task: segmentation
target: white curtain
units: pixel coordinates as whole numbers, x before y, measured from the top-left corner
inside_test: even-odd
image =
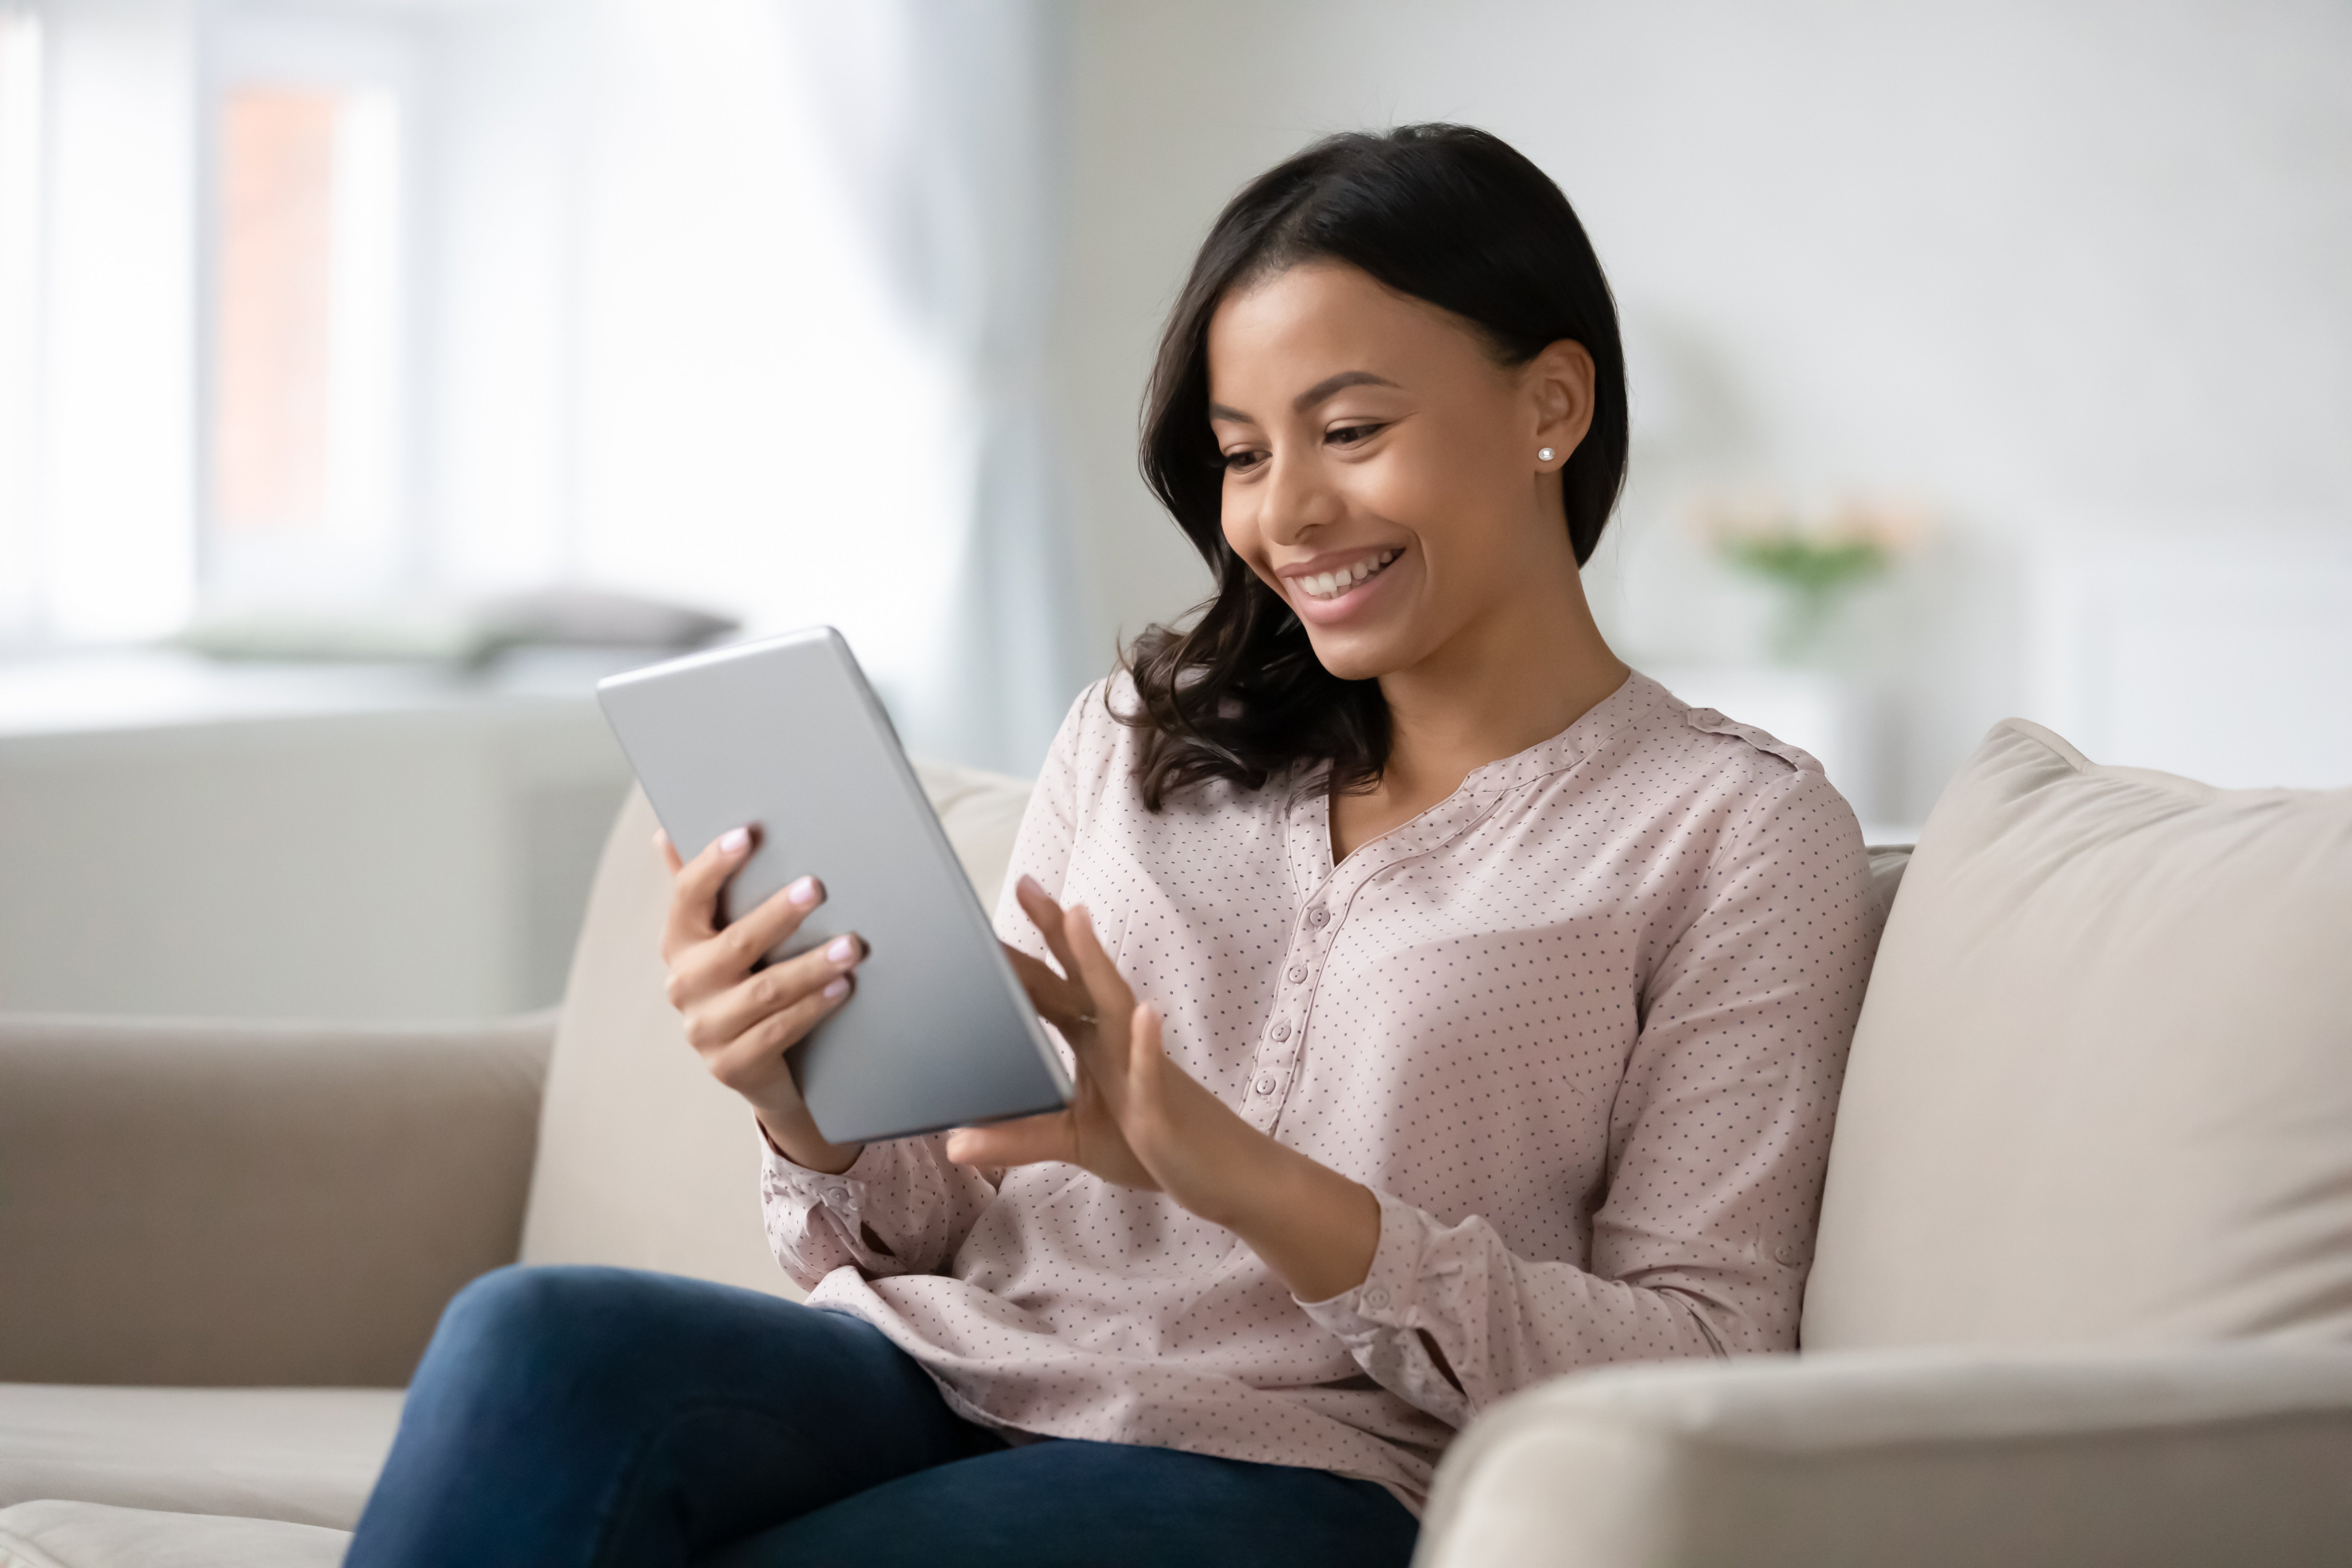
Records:
[[[1073,547],[1045,349],[1053,304],[1060,236],[1066,15],[1058,0],[781,0],[821,150],[888,293],[922,342],[942,361],[953,414],[935,438],[949,445],[960,511],[946,601],[923,669],[896,694],[909,745],[1024,774],[1033,773],[1072,696],[1106,664],[1108,650],[1083,647]]]

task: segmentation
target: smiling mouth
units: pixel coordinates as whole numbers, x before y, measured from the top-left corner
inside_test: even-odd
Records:
[[[1293,585],[1308,597],[1318,600],[1330,600],[1344,595],[1385,569],[1396,559],[1400,552],[1389,550],[1340,569],[1291,579]]]

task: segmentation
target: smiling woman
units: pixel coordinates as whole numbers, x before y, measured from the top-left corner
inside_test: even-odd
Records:
[[[1600,647],[1575,573],[1597,545],[1623,482],[1629,437],[1623,363],[1612,296],[1579,218],[1556,184],[1503,141],[1472,128],[1437,125],[1330,138],[1251,183],[1220,216],[1171,316],[1147,393],[1143,467],[1148,481],[1210,565],[1218,591],[1189,630],[1155,627],[1136,642],[1129,662],[1148,739],[1146,792],[1156,806],[1170,788],[1218,776],[1255,786],[1294,760],[1329,760],[1331,787],[1341,794],[1379,778],[1390,755],[1391,706],[1360,661],[1327,659],[1365,635],[1309,636],[1360,618],[1352,602],[1326,614],[1300,605],[1329,595],[1285,587],[1388,550],[1405,554],[1412,509],[1540,511],[1559,525],[1522,541],[1550,558],[1541,569],[1570,595],[1586,649]],[[1420,497],[1362,498],[1345,531],[1294,511],[1290,526],[1316,531],[1320,552],[1276,570],[1265,524],[1297,500],[1333,507],[1339,496],[1302,497],[1302,489],[1364,472],[1362,461],[1400,437],[1417,448],[1403,461],[1372,465],[1371,483],[1392,485],[1400,470],[1432,488]],[[1213,338],[1223,336],[1229,383],[1253,339],[1270,348],[1286,334],[1307,357],[1270,356],[1295,375],[1324,367],[1311,384],[1243,393],[1212,384]],[[1266,484],[1277,418],[1288,421],[1285,483]],[[1370,342],[1412,358],[1410,366],[1349,363]],[[1448,574],[1423,553],[1423,590]]]
[[[1480,132],[1425,126],[1320,143],[1244,190],[1217,224],[1170,326],[1148,405],[1146,471],[1218,574],[1219,592],[1190,630],[1155,628],[1064,721],[1024,820],[995,924],[1034,1004],[1068,1049],[1076,1092],[1063,1111],[865,1146],[830,1142],[801,1099],[786,1051],[869,984],[850,938],[761,969],[756,957],[831,895],[811,877],[722,931],[713,901],[752,843],[740,829],[681,863],[662,954],[689,1043],[754,1113],[769,1142],[761,1193],[770,1240],[807,1308],[645,1277],[509,1271],[459,1297],[415,1378],[401,1435],[350,1563],[684,1562],[733,1542],[714,1563],[1405,1563],[1436,1464],[1456,1430],[1500,1399],[1558,1373],[1608,1363],[1790,1348],[1837,1089],[1876,932],[1860,831],[1812,759],[1628,671],[1593,627],[1578,574],[1609,514],[1625,465],[1624,390],[1608,290],[1566,199],[1522,157]]]

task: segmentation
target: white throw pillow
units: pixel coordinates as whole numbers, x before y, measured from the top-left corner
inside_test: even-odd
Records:
[[[2186,1342],[2279,1332],[2352,1339],[2352,792],[2222,791],[2164,773],[2094,764],[2042,727],[2013,719],[1998,724],[1947,791],[1925,828],[1885,932],[1849,1061],[1801,1331],[1807,1350],[1904,1345]]]

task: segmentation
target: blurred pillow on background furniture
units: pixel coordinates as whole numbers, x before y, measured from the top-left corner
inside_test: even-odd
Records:
[[[604,590],[564,587],[483,598],[385,599],[320,605],[272,605],[226,607],[201,612],[171,641],[181,647],[220,659],[286,662],[423,662],[477,668],[514,647],[639,648],[651,655],[689,650],[718,641],[740,628],[737,619],[694,607]]]

